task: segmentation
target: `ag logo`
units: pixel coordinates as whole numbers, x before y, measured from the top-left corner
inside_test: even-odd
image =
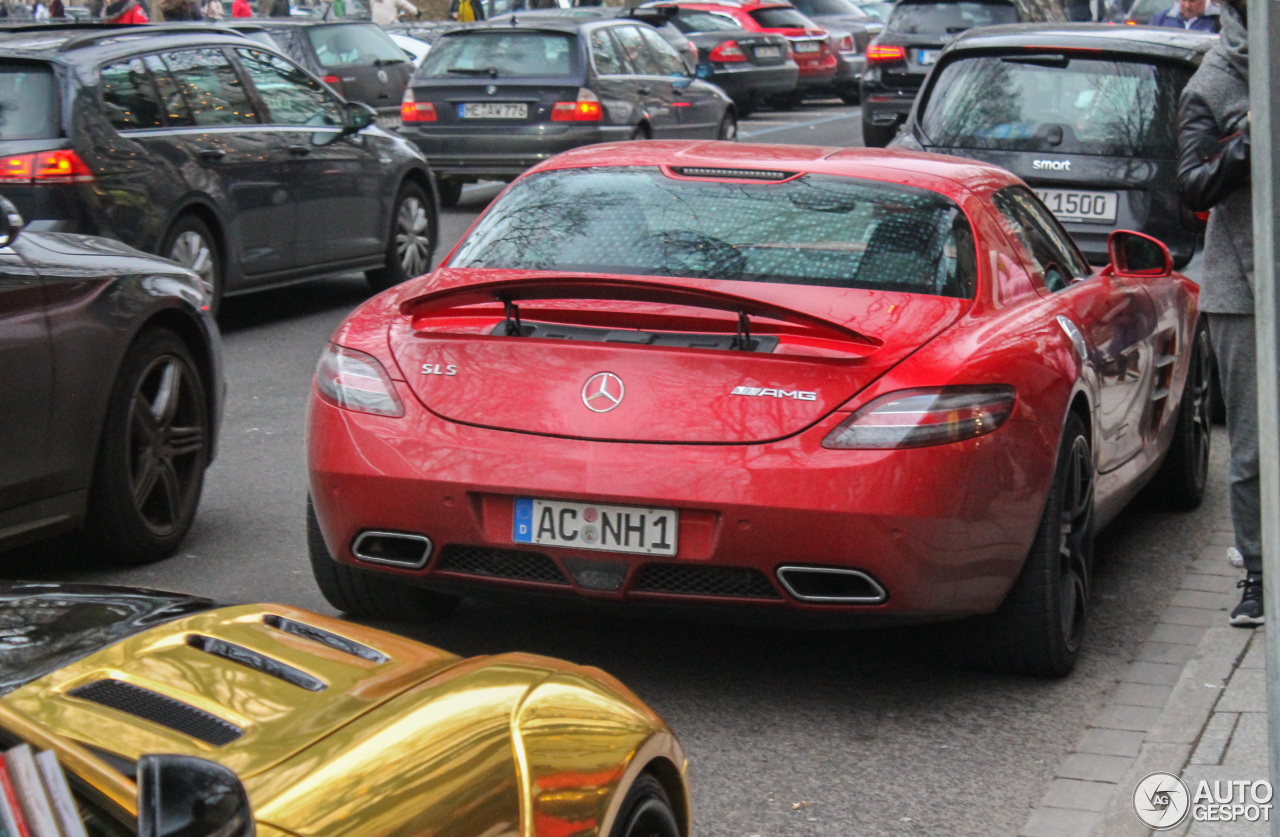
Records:
[[[1158,772],[1147,775],[1140,781],[1134,791],[1133,802],[1136,814],[1143,823],[1154,830],[1161,831],[1174,828],[1181,824],[1186,817],[1190,806],[1190,795],[1184,783],[1176,776],[1169,773]]]

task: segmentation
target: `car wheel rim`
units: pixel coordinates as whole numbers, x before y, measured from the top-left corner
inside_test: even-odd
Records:
[[[169,258],[196,273],[200,280],[202,288],[202,305],[209,305],[214,295],[216,278],[213,249],[200,233],[192,230],[187,230],[177,236],[170,249]]]
[[[1068,458],[1063,497],[1059,544],[1059,579],[1060,611],[1062,635],[1068,649],[1073,652],[1079,645],[1086,615],[1089,591],[1089,538],[1092,527],[1093,485],[1092,463],[1088,443],[1083,437],[1077,437],[1074,441]]]
[[[724,141],[734,141],[737,136],[737,122],[730,118],[726,118],[721,124],[720,133],[720,139]]]
[[[1197,338],[1187,386],[1189,395],[1192,399],[1192,453],[1195,463],[1195,479],[1197,485],[1203,485],[1206,480],[1210,447],[1211,421],[1211,364],[1207,333],[1201,331]]]
[[[165,537],[174,533],[190,515],[200,481],[207,436],[195,389],[196,381],[189,367],[178,357],[166,354],[154,359],[140,378],[131,398],[128,424],[129,488],[136,513],[155,536]]]
[[[397,257],[404,274],[409,277],[415,277],[427,272],[431,243],[428,217],[423,202],[416,197],[410,196],[401,203],[397,217],[397,227],[395,243]]]

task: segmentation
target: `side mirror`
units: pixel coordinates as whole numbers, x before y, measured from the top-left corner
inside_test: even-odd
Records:
[[[25,223],[15,206],[6,198],[0,196],[0,247],[8,247],[15,240]]]
[[[238,777],[230,769],[211,761],[194,757],[177,755],[146,755],[137,763],[138,807],[138,837],[254,837],[256,828],[247,794]]]
[[[375,122],[377,114],[371,107],[366,104],[358,102],[346,102],[344,116],[344,127],[347,132],[354,133],[359,131]]]
[[[1166,246],[1158,240],[1148,235],[1126,230],[1118,230],[1111,233],[1108,240],[1109,255],[1113,274],[1120,277],[1137,277],[1156,278],[1171,275],[1173,268],[1172,259]]]
[[[672,87],[677,90],[682,90],[690,86],[693,80],[687,73],[676,72],[671,75]]]

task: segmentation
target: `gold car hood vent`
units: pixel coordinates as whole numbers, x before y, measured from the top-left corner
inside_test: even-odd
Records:
[[[385,654],[370,647],[346,638],[307,624],[273,614],[269,614],[263,617],[263,623],[277,630],[303,638],[375,664],[386,662],[389,658]]]
[[[71,696],[99,704],[169,728],[214,746],[223,746],[239,739],[244,733],[240,728],[213,715],[169,697],[123,681],[112,679],[102,679],[76,688],[67,693]]]
[[[325,690],[326,685],[323,681],[305,672],[248,648],[208,636],[192,634],[186,638],[187,645],[202,651],[242,665],[312,692]]]

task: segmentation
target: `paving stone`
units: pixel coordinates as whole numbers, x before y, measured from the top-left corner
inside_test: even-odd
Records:
[[[1092,721],[1093,726],[1100,728],[1146,732],[1150,730],[1160,718],[1161,711],[1159,708],[1113,704],[1104,708]]]
[[[1111,700],[1113,704],[1162,708],[1172,692],[1173,687],[1167,686],[1132,683],[1120,683]]]
[[[1200,781],[1212,782],[1216,780],[1227,781],[1265,779],[1267,774],[1264,760],[1263,766],[1251,773],[1243,772],[1240,768],[1229,766],[1189,765],[1182,777],[1193,799]],[[1235,822],[1225,823],[1203,822],[1192,822],[1187,832],[1187,837],[1270,837],[1270,823],[1252,823],[1242,820]],[[1276,807],[1272,808],[1272,815],[1276,815]]]
[[[1191,759],[1191,764],[1219,765],[1240,716],[1236,713],[1214,712],[1207,723]]]
[[[1149,641],[1198,645],[1203,635],[1203,629],[1196,626],[1159,622],[1149,637]]]
[[[1117,786],[1113,783],[1086,781],[1072,779],[1056,778],[1050,782],[1048,790],[1041,801],[1041,807],[1062,808],[1083,811],[1101,812],[1105,810]]]
[[[1235,770],[1237,774],[1229,778],[1240,780],[1268,779],[1268,730],[1264,702],[1258,702],[1254,707],[1263,711],[1246,712],[1241,714],[1221,763],[1224,767]]]
[[[1184,644],[1173,644],[1148,640],[1138,651],[1137,660],[1147,662],[1171,663],[1184,664],[1198,655],[1198,647]]]
[[[1191,562],[1189,570],[1193,573],[1237,578],[1241,576],[1242,570],[1232,565],[1226,558],[1226,548],[1218,546],[1214,546],[1202,551],[1197,559]]]
[[[1251,712],[1264,711],[1266,707],[1266,669],[1251,669],[1237,669],[1231,678],[1223,695],[1215,708],[1215,712]]]
[[[1218,593],[1211,593],[1200,591],[1179,589],[1173,598],[1172,605],[1178,607],[1198,608],[1210,610],[1226,610],[1233,606],[1239,598],[1237,596]]]
[[[1176,607],[1169,607],[1161,615],[1160,619],[1162,623],[1190,626],[1203,628],[1224,623],[1225,619],[1219,611],[1196,608]]]
[[[1224,549],[1235,545],[1235,536],[1233,530],[1214,530],[1210,535],[1208,543],[1212,545],[1221,545]]]
[[[1123,778],[1135,762],[1137,758],[1078,753],[1074,753],[1064,760],[1056,772],[1057,777],[1098,782],[1117,783]]]
[[[1244,658],[1239,665],[1240,669],[1265,669],[1266,665],[1264,632],[1260,630],[1255,630],[1255,634],[1246,653]]]
[[[1094,827],[1101,820],[1101,815],[1096,812],[1046,808],[1037,809],[1018,833],[1019,837],[1088,837]]]
[[[1123,682],[1157,685],[1173,685],[1178,681],[1184,666],[1180,664],[1139,661],[1131,664],[1122,677]]]
[[[1238,570],[1230,574],[1213,574],[1193,572],[1185,575],[1180,588],[1207,592],[1222,593],[1235,595]]]
[[[1078,753],[1087,753],[1131,757],[1135,757],[1140,753],[1144,738],[1143,732],[1104,729],[1089,729],[1082,737],[1080,742],[1074,750]]]

